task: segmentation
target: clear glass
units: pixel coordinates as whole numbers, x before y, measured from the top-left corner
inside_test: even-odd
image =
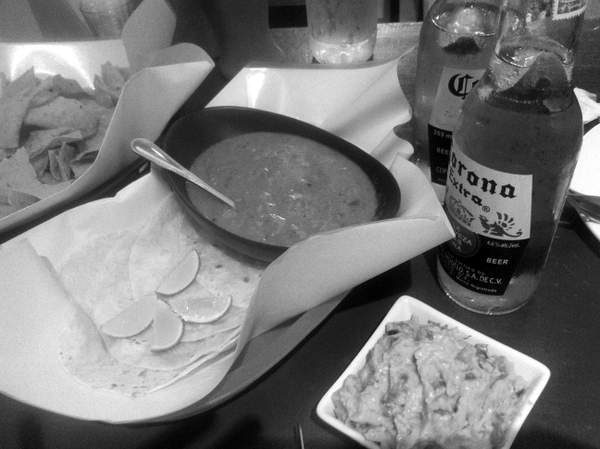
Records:
[[[306,3],[309,34],[309,44],[313,57],[320,63],[337,64],[365,62],[372,58],[376,41],[377,29],[377,2],[373,0],[307,0]]]
[[[470,229],[452,208],[447,207],[448,215],[457,233],[457,238],[440,247],[438,259],[438,278],[443,289],[452,300],[470,310],[487,314],[504,314],[518,309],[528,301],[539,284],[541,273],[547,259],[581,144],[583,134],[581,111],[572,89],[571,78],[577,36],[583,20],[583,10],[567,12],[567,17],[555,18],[552,6],[541,8],[539,1],[510,1],[503,8],[501,24],[501,35],[487,71],[465,102],[454,134],[453,151],[458,147],[467,156],[479,164],[504,173],[532,176],[532,196],[521,201],[531,201],[530,236],[521,255],[515,259],[516,263],[505,291],[486,294],[476,287],[464,283],[464,273],[486,275],[492,269],[483,263],[474,263],[476,254],[466,256],[458,252],[459,240],[467,236],[485,247],[485,240],[478,234],[473,236]],[[447,205],[459,195],[449,185],[445,200]],[[491,252],[488,260],[497,260]],[[479,210],[482,217],[486,212]]]
[[[140,0],[81,0],[79,7],[84,18],[94,35],[100,38],[120,38],[123,27],[130,15],[140,3]]]
[[[417,165],[435,182],[445,185],[445,167],[450,148],[450,138],[438,145],[429,139],[429,127],[432,111],[438,90],[445,88],[439,84],[447,81],[441,78],[443,68],[451,68],[455,74],[472,76],[476,72],[482,75],[494,50],[499,17],[499,4],[492,0],[437,0],[428,11],[421,29],[415,88],[415,99],[413,125],[413,141],[415,151],[411,160]],[[445,107],[449,109],[457,109],[456,115],[467,91],[463,89],[461,98]],[[448,118],[444,131],[452,132],[456,121]],[[476,82],[475,78],[465,89],[470,89]],[[444,111],[445,115],[450,115],[452,111]],[[440,154],[436,161],[435,153]]]

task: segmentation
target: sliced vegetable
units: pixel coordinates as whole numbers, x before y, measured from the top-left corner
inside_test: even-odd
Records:
[[[184,257],[163,279],[156,290],[156,293],[166,296],[171,296],[180,292],[189,286],[194,280],[198,273],[200,265],[200,259],[196,250],[190,250]]]
[[[156,296],[152,294],[146,296],[130,305],[113,318],[103,324],[100,328],[103,333],[110,336],[118,338],[124,338],[136,335],[146,329],[154,319],[157,301]]]
[[[173,310],[187,322],[196,323],[209,323],[217,320],[226,314],[232,302],[232,297],[229,295],[217,295],[211,294],[206,296],[198,296],[186,295],[172,299],[169,304]]]
[[[179,316],[174,312],[171,309],[167,304],[158,299],[152,328],[151,347],[151,351],[160,351],[169,349],[178,343],[183,333],[183,323]]]

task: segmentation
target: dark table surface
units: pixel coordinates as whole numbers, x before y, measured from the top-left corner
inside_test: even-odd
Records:
[[[315,405],[362,346],[396,299],[403,294],[412,295],[454,318],[546,364],[552,373],[548,384],[514,442],[513,448],[600,448],[600,245],[568,206],[564,212],[540,286],[530,303],[518,311],[503,317],[482,316],[462,309],[446,298],[438,286],[432,269],[433,253],[420,256],[355,288],[325,320],[281,362],[259,379],[245,391],[213,410],[181,421],[165,424],[122,426],[80,421],[36,409],[0,395],[0,449],[85,448],[101,449],[116,448],[298,448],[299,444],[295,428],[298,423],[303,427],[305,448],[351,448],[357,445],[316,418]],[[591,22],[586,24],[575,72],[575,84],[596,93],[600,91],[600,32]],[[394,24],[399,40],[394,50],[406,55],[401,59],[400,77],[404,91],[411,98],[419,23]],[[218,77],[194,95],[187,107],[198,107],[226,81]],[[127,173],[113,184],[88,198],[111,194],[134,178],[135,174]],[[279,38],[294,40],[303,35],[303,30],[279,30]],[[176,39],[186,40],[186,31],[180,27]],[[44,24],[39,25],[44,37]]]

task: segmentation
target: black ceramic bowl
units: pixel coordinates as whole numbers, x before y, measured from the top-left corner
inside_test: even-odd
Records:
[[[393,176],[380,162],[356,146],[316,126],[282,115],[250,108],[234,107],[211,107],[191,113],[176,120],[167,130],[163,143],[164,150],[185,167],[189,168],[200,154],[213,144],[230,137],[253,132],[272,132],[285,133],[307,138],[325,145],[347,157],[360,167],[367,175],[374,187],[378,204],[373,221],[392,217],[396,215],[400,204],[400,191],[397,183]],[[187,181],[181,177],[165,170],[159,169],[161,174],[170,186],[184,209],[198,227],[210,238],[236,251],[256,259],[268,262],[272,261],[288,248],[279,246],[252,240],[233,233],[218,226],[195,207],[190,199],[186,185]]]

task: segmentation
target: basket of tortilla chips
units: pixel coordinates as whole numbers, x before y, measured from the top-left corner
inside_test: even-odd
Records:
[[[32,67],[13,81],[9,81],[5,73],[0,73],[0,218],[28,206],[65,188],[85,171],[95,159],[122,89],[129,75],[129,71],[107,62],[102,65],[101,73],[94,76],[94,89],[84,89],[76,80],[63,77],[59,74],[43,77],[39,76]]]
[[[125,26],[122,39],[66,42],[20,43],[0,43],[0,235],[69,207],[76,200],[83,198],[138,163],[138,157],[129,150],[129,143],[135,136],[156,140],[170,119],[196,90],[214,66],[208,54],[198,46],[183,43],[171,45],[175,24],[175,14],[164,0],[145,0],[132,15]],[[147,22],[154,24],[150,31],[146,26]]]

